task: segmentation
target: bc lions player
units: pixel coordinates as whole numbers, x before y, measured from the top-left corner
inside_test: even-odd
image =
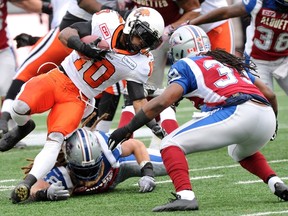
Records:
[[[37,180],[47,174],[48,171],[52,169],[65,137],[76,129],[83,117],[85,108],[90,107],[92,99],[103,91],[109,86],[121,80],[127,80],[127,85],[139,86],[139,92],[143,91],[143,85],[152,73],[153,57],[149,50],[154,49],[161,43],[161,38],[164,28],[164,23],[163,19],[159,13],[153,9],[144,7],[137,9],[130,13],[131,18],[130,21],[125,23],[123,19],[117,12],[110,10],[103,10],[93,15],[92,20],[88,22],[77,23],[61,31],[59,38],[63,44],[74,50],[61,64],[58,68],[52,70],[48,73],[40,75],[31,79],[26,83],[21,91],[12,105],[12,111],[11,118],[17,122],[18,126],[4,135],[0,142],[0,147],[2,151],[8,150],[34,129],[35,123],[30,119],[30,115],[36,113],[41,113],[50,110],[47,121],[48,129],[47,140],[41,152],[37,155],[32,169],[23,182],[19,183],[12,192],[11,198],[13,203],[21,202],[28,198],[30,188]],[[80,38],[90,34],[100,36],[109,44],[111,51],[95,49],[95,44],[87,44],[82,42]],[[136,91],[134,104],[137,112],[147,99],[137,98],[138,91]],[[91,60],[83,59],[79,56],[79,52],[92,59]],[[155,120],[148,124],[153,127],[156,123]]]
[[[270,167],[265,158],[259,151],[268,142],[275,132],[276,128],[277,102],[275,94],[258,78],[246,71],[254,68],[239,58],[222,50],[210,51],[210,44],[207,34],[199,27],[190,25],[178,28],[171,36],[170,40],[171,52],[175,62],[168,72],[168,86],[162,94],[148,102],[135,116],[129,124],[116,130],[111,134],[109,142],[111,149],[123,140],[129,138],[130,134],[160,113],[164,109],[184,96],[193,101],[196,108],[207,111],[207,115],[197,120],[191,120],[181,126],[163,139],[161,143],[161,155],[168,174],[172,180],[176,191],[175,200],[162,206],[155,207],[152,211],[175,211],[198,210],[198,204],[190,181],[187,162],[185,154],[228,147],[228,152],[231,158],[239,163],[243,168],[263,180],[274,194],[283,200],[288,201],[288,188]]]
[[[138,182],[139,192],[150,192],[156,187],[154,176],[158,176],[167,175],[165,168],[163,164],[159,150],[147,149],[141,141],[133,139],[127,141],[112,151],[108,149],[108,135],[100,131],[90,131],[84,128],[76,130],[65,142],[64,147],[64,156],[67,160],[63,160],[63,153],[56,165],[42,180],[38,180],[36,184],[31,189],[31,199],[38,201],[52,200],[54,201],[66,199],[71,195],[76,195],[95,194],[113,190],[118,184],[131,177],[141,177]],[[25,173],[29,171],[30,167],[24,167]]]

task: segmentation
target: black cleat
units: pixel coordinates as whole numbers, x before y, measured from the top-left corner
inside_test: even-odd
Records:
[[[277,182],[277,184],[276,182],[274,186],[275,188],[275,193],[273,193],[281,199],[281,200],[288,201],[288,186],[283,183],[281,183]]]
[[[199,209],[198,204],[196,198],[195,198],[192,200],[181,199],[181,196],[174,193],[171,193],[177,198],[175,199],[170,199],[172,200],[168,203],[164,205],[160,206],[158,206],[152,209],[153,212],[173,211],[188,211],[197,210]]]
[[[14,147],[17,143],[25,137],[32,131],[34,130],[35,126],[35,125],[34,121],[30,119],[24,126],[17,126],[11,130],[4,134],[4,135],[0,140],[0,151],[3,151],[1,152],[7,151]]]
[[[15,204],[21,202],[22,202],[28,199],[30,195],[30,187],[26,184],[25,184],[22,182],[18,184],[14,189],[11,194],[11,200],[13,204]]]
[[[0,119],[0,140],[4,135],[4,134],[8,132],[8,122],[5,120]]]

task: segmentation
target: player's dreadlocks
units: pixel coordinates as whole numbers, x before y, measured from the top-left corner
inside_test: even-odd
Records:
[[[245,63],[244,58],[241,58],[227,52],[221,49],[216,49],[216,50],[205,52],[207,53],[200,53],[203,55],[210,56],[216,60],[222,63],[226,66],[231,68],[235,68],[242,76],[244,71],[249,70],[256,71],[256,67],[254,63],[248,63],[250,64]]]

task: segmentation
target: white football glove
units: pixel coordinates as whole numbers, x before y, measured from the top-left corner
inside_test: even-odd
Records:
[[[70,195],[69,191],[64,188],[61,181],[58,181],[58,182],[51,184],[47,190],[47,196],[48,200],[55,201],[61,200],[65,200],[69,198],[70,196]]]
[[[140,178],[138,182],[139,190],[139,192],[144,192],[142,193],[149,192],[153,191],[153,190],[156,186],[155,179],[152,177],[148,176],[144,176]]]

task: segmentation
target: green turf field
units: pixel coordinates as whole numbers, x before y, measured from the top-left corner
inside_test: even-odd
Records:
[[[118,186],[115,191],[109,193],[96,195],[77,197],[72,197],[66,201],[56,202],[43,202],[13,205],[9,199],[11,190],[23,176],[20,167],[26,165],[25,158],[32,158],[40,151],[41,147],[34,146],[23,149],[13,149],[8,152],[0,153],[0,215],[22,216],[55,215],[85,216],[96,215],[153,215],[157,214],[166,215],[205,215],[209,216],[220,215],[226,216],[237,215],[241,216],[276,215],[288,215],[288,203],[278,201],[277,197],[271,193],[267,186],[256,178],[248,173],[235,163],[228,157],[226,148],[214,151],[198,153],[192,155],[188,155],[191,181],[198,200],[200,210],[193,212],[161,213],[152,213],[151,208],[165,203],[173,196],[169,193],[174,191],[173,186],[168,176],[156,178],[157,182],[157,187],[152,193],[142,194],[138,193],[136,184],[138,179],[134,178],[128,180]],[[288,119],[287,115],[288,103],[287,97],[282,91],[277,88],[277,93],[279,104],[279,131],[277,139],[273,142],[270,142],[262,151],[271,165],[282,178],[288,183],[288,172],[287,168],[288,158],[287,152],[288,128]],[[192,113],[190,102],[183,100],[177,110],[177,117],[180,124],[189,119]],[[41,115],[32,117],[37,121],[37,131],[41,131],[45,130],[45,115]],[[119,116],[120,110],[118,110],[113,128],[116,127]],[[141,138],[148,145],[150,138]]]

